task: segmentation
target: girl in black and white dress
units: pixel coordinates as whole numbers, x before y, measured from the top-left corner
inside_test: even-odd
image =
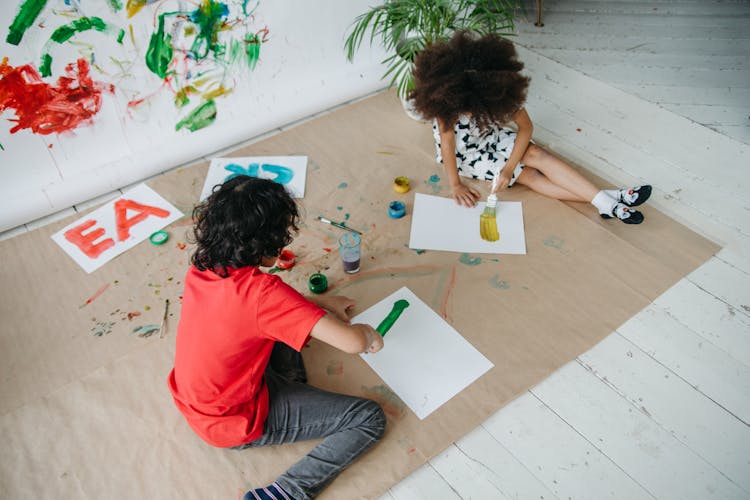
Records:
[[[651,186],[646,185],[623,189],[601,190],[562,160],[532,142],[533,124],[524,107],[529,79],[520,73],[523,67],[511,42],[492,34],[477,38],[465,32],[457,32],[450,41],[435,42],[418,54],[414,68],[415,87],[410,94],[414,107],[424,118],[433,120],[433,131],[437,148],[437,160],[444,164],[453,197],[458,204],[472,208],[480,198],[480,192],[461,181],[461,176],[492,181],[492,194],[518,182],[541,194],[560,200],[589,202],[596,207],[603,218],[616,218],[627,224],[640,224],[644,214],[632,208],[645,202],[651,194]],[[516,125],[516,131],[506,126],[510,121]]]

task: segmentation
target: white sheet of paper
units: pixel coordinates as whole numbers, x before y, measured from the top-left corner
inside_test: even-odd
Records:
[[[304,198],[307,161],[307,156],[264,156],[260,157],[212,158],[199,201],[205,200],[211,194],[213,187],[224,182],[233,176],[239,174],[252,176],[274,180],[284,185],[294,198]]]
[[[486,204],[482,201],[472,208],[458,206],[453,199],[416,193],[415,197],[411,228],[409,247],[415,249],[423,249],[479,253],[526,254],[523,214],[521,202],[498,202],[496,210],[497,223],[500,239],[494,243],[482,240],[479,229],[480,216],[484,210]]]
[[[407,288],[403,287],[352,319],[352,323],[364,323],[376,328],[387,317],[396,301],[402,299],[408,301],[409,305],[402,313],[384,337],[384,348],[377,353],[360,355],[365,361],[419,418],[423,419],[453,397],[494,366],[491,362],[467,341],[450,325]]]
[[[80,219],[70,224],[53,235],[52,239],[88,273],[97,269],[113,258],[131,248],[183,215],[178,209],[145,184],[141,184],[121,195],[123,196],[106,204]],[[76,236],[66,236],[66,232],[71,231],[89,239],[87,243],[77,244],[70,240]],[[119,202],[123,207],[118,220],[116,207]],[[122,234],[118,234],[118,223],[123,227]],[[86,252],[81,248],[87,246],[95,247]],[[102,252],[95,250],[109,246]],[[99,236],[92,238],[99,231]],[[89,256],[93,253],[98,253],[94,256]],[[145,217],[141,220],[135,219]]]

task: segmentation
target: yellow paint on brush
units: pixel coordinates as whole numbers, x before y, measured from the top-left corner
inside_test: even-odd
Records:
[[[497,227],[496,217],[493,209],[492,213],[487,213],[487,210],[480,215],[480,235],[483,240],[491,242],[498,241],[499,239],[499,233]]]

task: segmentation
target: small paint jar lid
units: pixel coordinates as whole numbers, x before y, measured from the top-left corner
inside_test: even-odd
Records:
[[[325,275],[318,273],[316,273],[310,276],[308,283],[309,288],[312,293],[318,294],[322,293],[326,291],[328,287],[327,279]]]
[[[161,245],[165,243],[169,239],[169,235],[165,230],[157,231],[150,235],[149,240],[152,244],[157,245]]]
[[[390,217],[395,218],[402,218],[405,214],[405,206],[402,202],[398,201],[392,201],[389,205],[388,212]]]
[[[294,253],[288,250],[283,250],[279,256],[276,263],[276,267],[280,269],[289,269],[293,267],[295,263],[295,257]]]
[[[410,189],[410,182],[408,177],[403,176],[399,176],[394,179],[394,184],[393,188],[395,192],[400,193],[407,193]]]

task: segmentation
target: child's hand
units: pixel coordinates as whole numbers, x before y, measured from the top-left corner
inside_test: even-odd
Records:
[[[364,333],[368,347],[362,353],[374,353],[380,351],[384,345],[383,337],[373,328],[369,325],[365,324],[356,324],[352,326],[357,328]]]
[[[467,207],[474,207],[480,198],[480,193],[471,187],[465,185],[459,181],[459,185],[452,187],[452,195],[457,204]]]
[[[493,183],[493,188],[491,194],[495,194],[496,192],[501,191],[508,187],[512,178],[512,172],[508,173],[503,168],[500,172],[496,179]]]

